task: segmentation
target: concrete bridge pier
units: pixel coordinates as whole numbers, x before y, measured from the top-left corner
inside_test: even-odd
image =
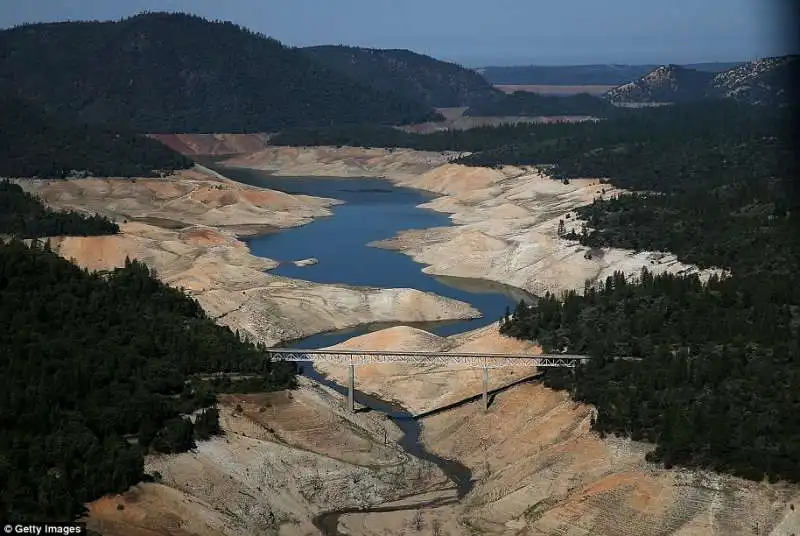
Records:
[[[352,362],[349,366],[349,371],[348,394],[348,407],[350,412],[353,413],[355,412],[354,394],[355,372],[355,366]]]
[[[484,366],[483,373],[483,398],[484,412],[488,412],[489,407],[488,390],[488,378],[489,368]]]

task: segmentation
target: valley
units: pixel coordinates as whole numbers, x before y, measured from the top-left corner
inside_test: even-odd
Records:
[[[796,487],[755,483],[709,473],[664,469],[643,460],[649,445],[622,439],[600,439],[589,429],[593,410],[539,384],[529,382],[497,395],[487,414],[475,402],[420,421],[425,448],[442,457],[459,461],[471,474],[472,488],[462,501],[456,501],[456,488],[435,465],[404,454],[397,445],[403,433],[379,412],[347,413],[343,397],[304,379],[296,392],[267,395],[224,396],[221,401],[224,436],[201,445],[196,452],[149,459],[147,467],[161,475],[158,483],[142,484],[122,496],[105,498],[90,505],[89,526],[110,534],[250,534],[257,532],[291,535],[318,534],[311,520],[324,520],[331,534],[494,534],[703,535],[711,533],[748,534],[754,526],[777,535],[792,534],[800,520],[793,506],[800,498]],[[411,367],[358,367],[357,386],[406,405],[414,413],[471,395],[478,390],[478,373],[432,367],[421,373]],[[531,350],[512,339],[499,337],[493,327],[442,339],[418,330],[399,327],[358,337],[341,345],[348,348],[526,352]],[[490,378],[494,388],[531,373],[521,370]],[[343,377],[344,371],[324,370],[334,379]]]
[[[605,5],[558,18],[547,14],[562,7],[429,5],[424,11],[360,7],[357,17],[340,6],[258,5],[245,1],[201,6],[197,14],[161,11],[130,13],[112,0],[101,20],[94,6],[75,7],[68,21],[43,4],[0,32],[0,142],[0,516],[5,522],[84,521],[90,536],[795,536],[800,533],[800,192],[797,180],[790,76],[800,65],[796,51],[713,51],[707,40],[726,21],[698,7],[689,25],[656,5],[661,21]],[[405,43],[446,56],[497,58],[497,66],[468,66],[405,49]],[[282,362],[306,349],[323,349],[340,360]],[[687,32],[673,48],[664,29],[674,22]],[[513,66],[505,61],[536,55],[543,64]],[[554,65],[557,56],[586,58],[579,65]],[[690,52],[694,23],[708,28]],[[621,22],[649,33],[633,36]]]
[[[90,505],[89,525],[107,535],[194,534],[314,534],[323,525],[333,534],[401,534],[410,530],[442,534],[706,534],[715,527],[728,534],[745,534],[745,525],[775,528],[775,535],[789,534],[800,521],[789,505],[800,501],[795,487],[754,483],[708,473],[660,468],[643,460],[650,446],[624,439],[600,438],[589,428],[594,409],[533,381],[497,394],[486,415],[475,402],[421,420],[421,439],[428,450],[468,468],[474,488],[458,502],[453,485],[436,465],[409,455],[399,444],[404,432],[379,411],[349,414],[341,396],[304,378],[296,391],[259,395],[224,395],[219,399],[224,436],[201,443],[193,453],[149,456],[145,468],[160,479]],[[99,211],[124,220],[121,236],[54,240],[54,250],[91,269],[107,269],[129,256],[144,259],[169,284],[186,288],[216,320],[270,345],[342,327],[342,322],[389,322],[397,324],[469,314],[469,305],[404,290],[412,301],[406,318],[394,297],[390,317],[376,309],[345,308],[347,291],[355,296],[362,290],[269,275],[277,263],[254,255],[243,240],[333,216],[338,205],[331,198],[291,194],[236,183],[200,166],[173,179],[99,180],[23,183],[54,207]],[[408,231],[373,245],[397,250],[422,263],[426,273],[493,280],[538,294],[582,287],[585,279],[602,279],[615,270],[697,271],[667,255],[609,249],[586,259],[587,249],[556,237],[557,220],[594,197],[617,192],[588,178],[563,184],[523,168],[469,168],[447,163],[448,154],[319,147],[302,149],[268,148],[231,159],[216,169],[243,164],[272,171],[270,182],[292,189],[292,177],[306,175],[317,181],[363,181],[368,175],[438,195],[423,206],[449,215],[455,225]],[[422,369],[398,365],[356,368],[356,388],[419,414],[480,393],[480,372],[435,366]],[[479,352],[529,353],[538,347],[497,334],[496,322],[482,328],[446,337],[402,325],[359,335],[357,331],[321,341],[344,348]],[[490,389],[504,386],[533,374],[524,368],[492,371]],[[318,370],[334,381],[345,382],[346,370],[325,365]],[[301,277],[306,268],[287,267]],[[740,517],[746,503],[750,518]]]

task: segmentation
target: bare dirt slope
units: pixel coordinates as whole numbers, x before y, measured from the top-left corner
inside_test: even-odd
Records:
[[[59,208],[102,213],[118,221],[133,220],[170,228],[199,224],[232,229],[239,235],[258,234],[265,231],[297,226],[311,222],[314,218],[331,215],[329,207],[339,203],[335,200],[301,195],[290,195],[278,191],[253,187],[227,179],[200,166],[165,179],[91,178],[87,179],[50,181],[38,180],[18,180],[25,190],[35,194],[51,205]]]
[[[228,395],[221,400],[221,423],[226,435],[199,444],[195,452],[173,455],[149,456],[146,461],[146,471],[160,475],[158,483],[142,484],[119,496],[104,498],[89,504],[89,527],[99,529],[107,536],[177,536],[200,535],[251,536],[255,534],[306,535],[319,533],[311,523],[313,516],[321,512],[343,507],[383,503],[413,492],[442,486],[446,481],[436,467],[406,456],[393,442],[401,432],[390,422],[372,414],[351,414],[345,410],[341,397],[323,388],[301,380],[301,387],[297,391],[256,395]],[[385,432],[391,441],[384,445]]]
[[[499,396],[487,415],[473,405],[431,417],[425,421],[425,440],[438,454],[454,456],[474,469],[481,482],[455,514],[461,525],[479,527],[488,534],[551,535],[723,535],[768,534],[785,515],[792,514],[789,505],[800,498],[798,487],[754,483],[730,477],[696,471],[668,470],[648,463],[643,459],[650,446],[621,439],[601,439],[590,430],[592,407],[572,402],[566,393],[552,391],[540,385],[523,385]]]
[[[142,260],[156,270],[160,278],[171,285],[184,288],[195,297],[212,318],[257,340],[271,345],[321,332],[374,322],[409,322],[478,317],[479,313],[465,303],[410,289],[382,289],[320,284],[274,276],[264,272],[277,266],[276,261],[255,257],[233,233],[248,234],[305,223],[313,217],[327,214],[332,200],[293,195],[250,187],[197,170],[169,179],[86,179],[63,181],[20,181],[24,188],[41,196],[52,206],[103,213],[121,222],[121,234],[112,236],[55,238],[52,243],[57,253],[95,271],[122,266],[126,257]]]
[[[369,149],[353,147],[269,147],[254,153],[236,157],[222,162],[223,165],[271,171],[276,175],[293,176],[366,177],[411,177],[428,171],[447,162],[460,154],[449,152],[424,152],[405,149],[385,149],[379,148]]]
[[[222,400],[222,420],[226,437],[202,443],[194,453],[147,458],[147,470],[162,475],[161,483],[143,484],[120,496],[101,499],[90,505],[90,527],[104,528],[110,536],[159,536],[277,534],[293,536],[319,534],[309,521],[319,512],[356,505],[401,506],[396,512],[342,514],[338,529],[354,535],[384,536],[409,534],[533,536],[546,535],[586,536],[751,535],[789,536],[800,531],[800,489],[796,486],[758,483],[702,472],[662,469],[643,460],[650,445],[612,438],[601,439],[590,430],[592,407],[574,403],[566,393],[553,391],[537,384],[523,384],[498,395],[487,414],[475,403],[423,419],[423,441],[437,454],[460,461],[472,470],[475,488],[460,504],[417,509],[422,499],[440,497],[448,485],[436,467],[407,459],[392,443],[400,437],[398,428],[372,413],[351,414],[345,410],[343,398],[302,378],[299,391],[261,395],[226,395]],[[351,348],[481,351],[533,351],[529,344],[500,336],[493,326],[445,339],[413,328],[398,327],[357,337],[340,346]],[[477,392],[462,376],[457,382],[441,378],[442,369],[405,370],[374,369],[358,378],[360,389],[396,399],[409,407],[425,407],[422,397],[445,399]],[[419,376],[428,377],[435,390],[420,389]],[[456,378],[466,373],[450,372]]]
[[[423,419],[423,439],[433,452],[468,465],[478,483],[461,505],[378,514],[351,514],[341,517],[341,526],[361,535],[403,534],[412,532],[449,534],[609,536],[674,535],[688,536],[769,534],[787,536],[800,530],[800,487],[763,484],[705,472],[666,469],[644,461],[650,445],[612,438],[600,439],[590,428],[593,408],[573,402],[566,393],[553,391],[538,384],[523,384],[498,395],[487,414],[477,402]],[[480,392],[481,385],[473,373],[446,371],[443,367],[412,370],[399,367],[359,367],[357,388],[394,400],[417,411]],[[492,327],[445,339],[408,328],[394,328],[357,337],[338,346],[349,348],[512,352],[534,350],[521,341],[503,337]],[[344,371],[326,367],[332,376],[343,380]],[[493,371],[495,385],[506,379]],[[508,378],[526,371],[507,371]]]
[[[629,274],[637,274],[643,266],[656,273],[697,271],[694,267],[678,262],[674,255],[648,252],[635,252],[614,248],[605,248],[591,251],[575,242],[559,239],[557,232],[559,220],[564,220],[566,230],[580,232],[581,222],[576,220],[574,210],[598,197],[623,193],[595,179],[575,179],[566,184],[549,178],[534,170],[512,167],[497,170],[448,164],[416,177],[397,180],[398,184],[427,190],[443,195],[422,206],[450,214],[456,226],[403,232],[397,238],[381,241],[375,245],[405,252],[416,261],[429,265],[423,271],[434,274],[488,279],[525,289],[535,294],[571,289],[582,291],[586,280],[601,280],[619,270]]]
[[[213,156],[239,154],[254,152],[266,147],[268,142],[268,134],[221,134],[151,134],[150,136],[171,148],[175,151],[188,156]]]

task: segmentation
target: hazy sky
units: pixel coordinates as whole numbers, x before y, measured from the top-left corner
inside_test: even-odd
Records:
[[[384,48],[404,48],[473,66],[493,64],[678,63],[742,60],[788,52],[780,22],[793,20],[780,10],[783,0],[551,0],[546,2],[539,0],[0,0],[0,26],[9,27],[20,23],[77,19],[116,19],[147,10],[191,12],[208,18],[230,20],[295,46],[319,44],[346,44]]]

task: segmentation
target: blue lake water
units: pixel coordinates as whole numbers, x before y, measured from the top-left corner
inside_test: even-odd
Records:
[[[424,192],[397,187],[385,180],[369,178],[356,179],[290,177],[277,177],[263,171],[239,168],[215,168],[226,176],[243,183],[269,188],[292,194],[301,194],[338,199],[346,203],[332,207],[333,216],[319,219],[307,225],[245,240],[254,254],[285,263],[270,272],[274,274],[317,282],[389,288],[412,288],[467,302],[480,311],[484,317],[479,319],[413,324],[419,327],[443,336],[474,329],[497,320],[502,316],[507,306],[513,308],[520,299],[533,300],[532,296],[519,289],[484,280],[431,276],[422,272],[423,267],[402,253],[366,246],[370,242],[392,237],[402,230],[447,226],[452,225],[447,215],[416,207],[434,197]],[[372,324],[351,329],[316,335],[287,345],[292,347],[313,348],[332,345],[357,335],[390,326],[394,324]],[[298,267],[290,262],[313,257],[320,261],[315,265]]]

